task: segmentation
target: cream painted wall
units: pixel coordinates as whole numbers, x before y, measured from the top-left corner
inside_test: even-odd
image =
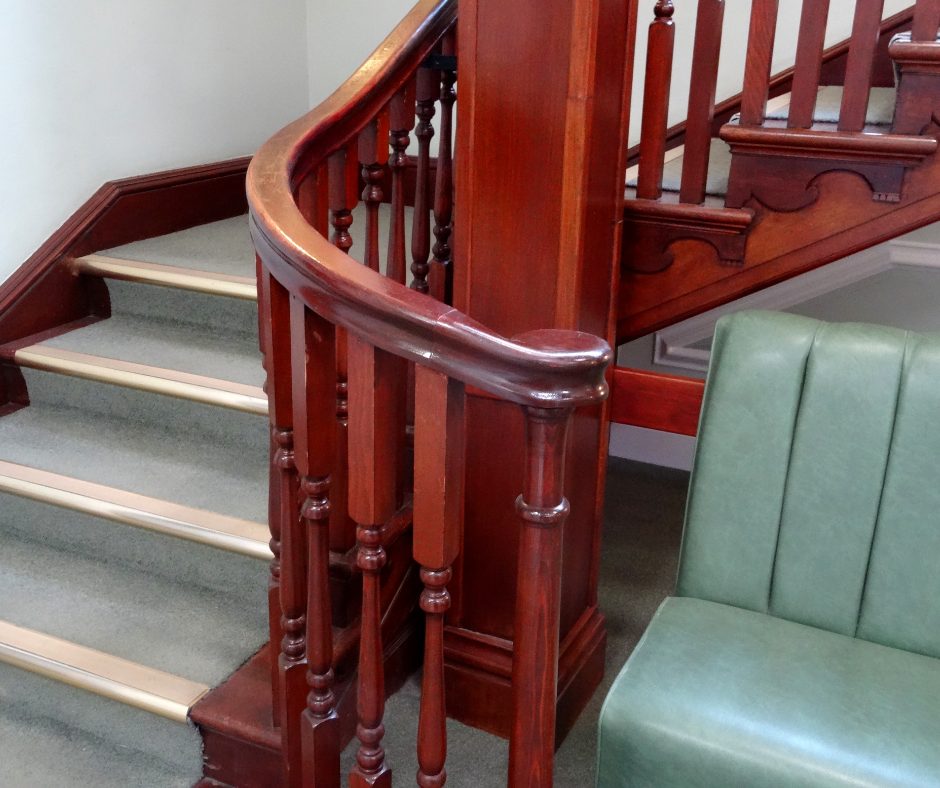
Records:
[[[750,0],[726,0],[717,95],[719,101],[741,92],[751,5]],[[675,10],[673,18],[676,26],[676,41],[670,102],[670,125],[680,122],[686,117],[689,94],[697,0],[674,0]],[[772,74],[794,65],[801,3],[797,0],[782,0],[779,9]],[[637,68],[635,72],[630,138],[632,145],[639,141],[648,26],[653,19],[654,0],[640,0],[637,47]],[[826,40],[828,46],[850,37],[856,0],[831,0]],[[912,0],[884,0],[884,18],[911,6]]]
[[[142,3],[125,0],[0,0],[0,108],[0,280],[5,279],[104,182],[112,179],[251,154],[271,134],[309,109],[305,0],[148,0]]]

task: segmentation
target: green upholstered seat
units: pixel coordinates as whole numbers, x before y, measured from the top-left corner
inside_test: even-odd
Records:
[[[691,482],[676,598],[665,602],[611,690],[600,717],[598,788],[728,788],[732,786],[940,786],[940,339],[880,327],[825,323],[783,314],[744,312],[722,319],[716,330]]]

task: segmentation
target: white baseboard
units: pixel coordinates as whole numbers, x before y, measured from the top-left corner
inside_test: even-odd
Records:
[[[628,425],[611,424],[609,455],[636,461],[683,470],[691,470],[696,438],[688,436]]]

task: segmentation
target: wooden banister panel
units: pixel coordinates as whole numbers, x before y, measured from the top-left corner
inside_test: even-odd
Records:
[[[838,127],[840,131],[851,131],[860,132],[864,128],[872,82],[872,69],[879,36],[884,0],[857,0],[853,29],[849,51]]]
[[[829,0],[804,0],[793,76],[791,101],[789,111],[788,128],[811,128],[819,84],[829,6]]]
[[[764,124],[768,95],[778,10],[778,0],[753,0],[751,15],[743,89],[741,103],[741,125],[751,126]]]
[[[611,422],[691,436],[695,436],[697,432],[705,384],[702,380],[618,367],[613,370],[612,385]]]
[[[940,0],[917,0],[912,27],[912,42],[935,42],[940,26]]]

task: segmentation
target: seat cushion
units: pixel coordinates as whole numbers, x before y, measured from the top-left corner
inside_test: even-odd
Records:
[[[692,598],[669,598],[662,606],[610,691],[600,717],[598,788],[826,788],[935,787],[940,785],[940,660],[860,640],[748,610]]]

